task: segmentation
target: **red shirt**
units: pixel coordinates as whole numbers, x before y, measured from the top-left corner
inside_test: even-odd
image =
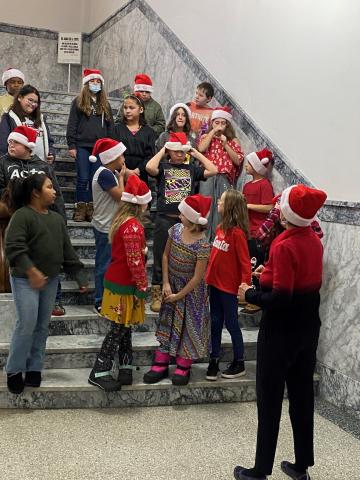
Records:
[[[111,256],[111,262],[105,274],[105,278],[104,285],[114,293],[135,295],[139,297],[145,297],[147,285],[147,279],[145,261],[145,250],[146,244],[145,239],[144,228],[136,218],[130,218],[121,225],[116,232],[113,238]]]
[[[243,188],[243,192],[247,204],[268,205],[272,204],[272,200],[274,196],[273,188],[269,180],[265,178],[255,181],[251,181],[246,183]],[[256,238],[257,231],[266,219],[268,212],[266,213],[256,212],[252,210],[248,210],[249,218],[250,234],[252,238]]]
[[[245,234],[242,229],[238,227],[234,227],[225,232],[219,227],[217,227],[208,265],[206,275],[206,283],[217,288],[222,291],[237,295],[239,286],[243,282],[251,285],[251,266],[247,240]]]

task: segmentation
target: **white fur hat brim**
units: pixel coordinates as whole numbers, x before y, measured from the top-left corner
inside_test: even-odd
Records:
[[[282,193],[280,203],[280,209],[287,221],[296,226],[301,227],[305,227],[310,226],[316,217],[315,215],[313,218],[307,219],[300,216],[292,210],[289,201],[289,197],[291,190],[297,185],[293,185],[285,189]]]
[[[181,213],[191,222],[195,224],[203,225],[207,225],[208,221],[206,217],[202,217],[200,213],[195,211],[192,207],[187,204],[185,200],[182,200],[179,205],[178,208]]]
[[[266,174],[268,170],[266,166],[267,165],[269,164],[270,160],[269,158],[265,158],[261,161],[254,151],[252,152],[246,156],[245,160],[253,167],[255,171],[261,175],[266,175]]]
[[[94,74],[90,74],[84,77],[83,77],[82,81],[83,85],[84,85],[91,80],[98,79],[100,79],[103,85],[104,85],[104,77],[103,79],[102,75],[93,73]]]
[[[27,137],[18,132],[11,132],[9,135],[7,140],[9,144],[9,140],[13,140],[23,145],[28,148],[32,151],[35,147],[35,143],[29,141]]]
[[[118,144],[111,148],[99,154],[99,158],[102,164],[106,165],[114,161],[126,151],[126,149],[125,145],[121,142],[118,143]],[[93,155],[89,156],[89,161],[93,163],[96,163],[97,159],[97,157]]]
[[[165,148],[169,150],[176,151],[181,151],[186,153],[186,152],[190,151],[192,147],[191,146],[190,144],[186,144],[184,145],[180,142],[166,142],[165,144]]]
[[[152,199],[152,195],[150,189],[145,195],[141,196],[131,194],[127,192],[123,192],[120,200],[130,203],[141,205],[145,205],[149,203]]]
[[[217,110],[215,109],[212,113],[211,117],[211,121],[217,119],[217,118],[221,118],[226,120],[230,122],[232,119],[232,114],[223,110]]]
[[[184,103],[180,103],[182,102],[178,103],[177,103],[170,108],[169,118],[171,118],[171,117],[176,109],[180,108],[184,109],[187,113],[190,119],[191,115],[191,111],[189,107]]]
[[[145,91],[151,93],[153,92],[153,87],[152,85],[142,84],[135,84],[134,87],[134,92]]]
[[[2,76],[2,82],[4,86],[7,81],[12,78],[20,78],[24,83],[25,81],[25,77],[23,73],[20,70],[16,69],[9,69],[4,72]]]

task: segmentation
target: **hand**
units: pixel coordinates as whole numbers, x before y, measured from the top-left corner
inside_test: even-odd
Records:
[[[251,288],[252,287],[246,284],[247,283],[243,283],[239,286],[238,293],[238,297],[241,302],[245,302],[245,294],[247,290]]]
[[[173,303],[179,300],[179,298],[178,294],[171,294],[166,297],[165,296],[164,302],[167,303]]]
[[[259,265],[252,274],[252,276],[256,276],[254,277],[259,278],[261,274],[265,268],[264,265]]]
[[[120,173],[119,171],[119,176],[123,178],[125,177],[126,171],[127,170],[126,167],[125,162],[121,168]]]
[[[127,169],[127,174],[128,176],[135,175],[139,176],[140,174],[140,172],[138,168],[137,168],[133,170]]]
[[[39,270],[35,267],[31,267],[27,272],[28,277],[30,285],[33,289],[39,290],[45,287],[46,283],[47,283],[48,277],[46,276]]]
[[[54,156],[52,155],[48,155],[47,158],[47,163],[52,164],[54,161]]]
[[[88,287],[86,286],[83,286],[79,287],[79,292],[82,294],[86,293],[88,291]]]
[[[75,158],[76,158],[77,152],[77,150],[75,149],[69,149],[69,153],[70,157]]]
[[[223,134],[221,134],[220,139],[222,143],[222,144],[224,148],[227,143],[227,139],[225,135]]]
[[[162,294],[164,298],[164,299],[171,295],[172,295],[172,291],[169,282],[163,283]]]
[[[223,127],[220,125],[217,126],[212,129],[213,134],[217,136],[219,136],[219,132],[220,134],[223,130]]]

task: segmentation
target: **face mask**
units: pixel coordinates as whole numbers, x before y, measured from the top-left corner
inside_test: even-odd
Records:
[[[91,92],[96,94],[97,93],[100,91],[101,91],[102,86],[99,84],[89,84],[89,89]]]

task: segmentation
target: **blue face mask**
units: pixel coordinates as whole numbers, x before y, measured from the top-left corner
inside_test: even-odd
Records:
[[[91,92],[96,94],[97,93],[100,91],[101,91],[102,88],[101,84],[95,84],[89,83],[89,89]]]

